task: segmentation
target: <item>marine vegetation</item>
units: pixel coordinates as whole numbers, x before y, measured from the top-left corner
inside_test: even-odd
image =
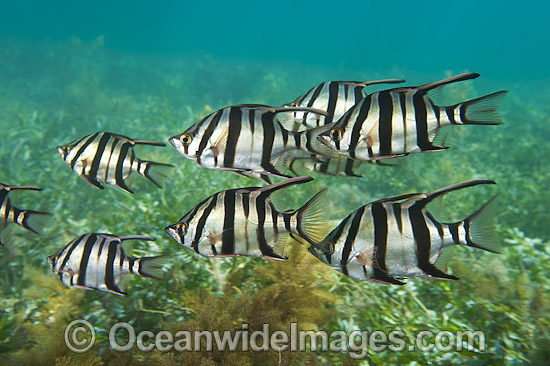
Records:
[[[212,112],[230,105],[261,103],[280,107],[313,86],[328,80],[381,80],[400,77],[415,85],[470,71],[451,70],[446,74],[419,75],[413,70],[390,70],[384,75],[362,70],[332,69],[281,63],[221,60],[210,57],[136,55],[107,49],[101,39],[88,43],[75,38],[66,43],[0,40],[0,182],[44,188],[40,193],[20,194],[14,201],[20,207],[40,210],[54,214],[40,237],[19,227],[10,234],[10,242],[0,249],[0,363],[19,365],[412,365],[547,365],[550,360],[550,219],[549,162],[550,112],[549,85],[525,81],[513,83],[481,78],[444,87],[448,106],[502,89],[510,90],[499,109],[504,124],[496,126],[456,126],[443,133],[447,151],[406,156],[391,161],[395,166],[364,164],[357,168],[362,178],[318,175],[311,182],[294,186],[285,192],[285,209],[297,209],[324,188],[329,188],[331,229],[357,208],[380,199],[418,192],[428,192],[473,179],[490,179],[498,184],[457,191],[443,198],[443,210],[436,215],[440,222],[458,222],[474,212],[497,191],[496,229],[502,253],[498,255],[462,247],[453,248],[447,272],[461,280],[409,279],[405,286],[383,286],[353,279],[331,269],[309,253],[304,243],[290,242],[283,261],[249,257],[207,258],[179,245],[163,231],[203,199],[226,189],[259,186],[258,179],[203,168],[186,159],[171,147],[135,145],[136,155],[145,160],[175,165],[161,190],[145,179],[135,179],[131,195],[113,186],[100,190],[85,183],[59,157],[55,146],[100,131],[167,143],[170,136],[180,133]],[[463,350],[377,350],[359,342],[353,348],[322,352],[317,348],[223,352],[216,349],[193,351],[114,351],[109,345],[109,329],[118,322],[130,323],[138,332],[225,330],[261,331],[267,323],[271,332],[291,329],[293,322],[303,331],[403,331],[408,345],[418,332],[479,330],[485,334],[486,350],[479,338]],[[171,255],[159,280],[128,275],[127,296],[65,287],[50,270],[46,258],[83,233],[114,233],[119,236],[140,235],[155,237],[157,241],[132,241],[125,244],[124,251],[133,258]],[[91,350],[80,355],[69,350],[64,341],[65,327],[75,319],[85,319],[96,328],[96,343]]]

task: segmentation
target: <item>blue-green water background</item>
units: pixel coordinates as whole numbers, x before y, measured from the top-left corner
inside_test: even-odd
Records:
[[[492,79],[505,80],[541,80],[550,76],[547,66],[548,44],[547,16],[550,6],[544,1],[529,2],[525,5],[514,1],[433,1],[411,2],[346,1],[339,4],[327,1],[286,1],[268,2],[246,1],[225,2],[153,1],[99,1],[89,2],[54,1],[48,2],[23,0],[1,4],[0,34],[5,36],[26,37],[35,40],[64,40],[73,35],[87,42],[103,34],[108,48],[150,54],[181,54],[191,56],[210,55],[216,58],[231,58],[240,60],[296,62],[300,64],[336,68],[384,71],[396,67],[431,73],[466,68],[477,71]]]
[[[488,333],[488,353],[412,353],[402,362],[472,364],[545,364],[548,358],[550,296],[549,265],[550,179],[550,93],[548,3],[540,1],[524,3],[503,1],[417,2],[263,2],[103,1],[23,1],[0,3],[0,182],[11,184],[40,186],[45,190],[15,196],[16,206],[53,212],[55,216],[40,238],[17,227],[1,254],[2,319],[0,323],[0,359],[19,364],[52,364],[56,357],[74,357],[63,345],[57,348],[38,339],[62,340],[63,325],[80,316],[94,323],[104,337],[97,351],[106,363],[114,357],[105,353],[105,334],[116,321],[127,321],[140,329],[167,328],[195,320],[196,313],[190,312],[198,287],[229,304],[240,297],[222,287],[228,274],[243,294],[256,294],[280,285],[264,274],[278,265],[266,260],[242,259],[206,260],[182,248],[165,235],[163,227],[178,220],[199,201],[219,190],[260,183],[223,172],[206,171],[180,156],[172,147],[139,149],[138,156],[177,165],[164,190],[137,179],[135,196],[112,189],[96,190],[77,177],[59,157],[54,147],[97,130],[107,130],[142,139],[166,141],[213,110],[237,103],[262,103],[281,106],[322,81],[404,78],[410,86],[427,83],[466,71],[482,73],[480,79],[445,88],[453,103],[504,89],[510,90],[501,107],[504,125],[451,127],[446,142],[450,149],[441,153],[419,154],[401,160],[397,168],[365,167],[363,179],[315,176],[315,182],[287,190],[287,204],[294,209],[317,191],[328,186],[332,205],[331,219],[337,221],[366,202],[416,191],[426,191],[474,178],[496,179],[498,186],[461,191],[445,205],[453,219],[464,218],[494,194],[498,194],[498,230],[504,253],[498,256],[476,250],[460,251],[449,268],[462,279],[452,283],[422,279],[409,281],[404,290],[345,279],[323,266],[303,267],[295,276],[311,271],[313,278],[290,277],[305,294],[309,284],[326,294],[308,302],[309,308],[290,296],[291,315],[329,309],[330,315],[321,318],[296,317],[325,329],[384,329],[395,326],[413,332],[427,328],[433,330],[480,329]],[[48,270],[45,259],[76,236],[93,230],[124,235],[141,233],[158,237],[155,243],[138,243],[126,249],[135,256],[169,254],[176,257],[163,282],[136,278],[130,284],[130,295],[123,298],[103,293],[63,288]],[[395,364],[400,354],[370,355],[369,364],[376,364],[376,357]],[[329,294],[341,302],[323,302]],[[213,330],[217,325],[205,322],[202,327]],[[240,322],[249,319],[239,312]]]

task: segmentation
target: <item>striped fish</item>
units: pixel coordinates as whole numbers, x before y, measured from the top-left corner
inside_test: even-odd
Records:
[[[22,210],[12,205],[8,195],[11,191],[26,190],[40,191],[43,188],[32,186],[12,186],[0,183],[0,245],[4,245],[4,242],[12,228],[10,224],[15,223],[36,234],[40,234],[47,222],[51,218],[52,214],[46,212],[42,212],[29,210]]]
[[[363,90],[366,86],[378,84],[393,83],[403,83],[404,79],[387,79],[381,80],[359,82],[355,81],[327,81],[316,86],[287,105],[313,108],[325,111],[327,115],[304,112],[295,112],[295,120],[292,130],[299,131],[317,127],[337,121],[352,107],[366,96]],[[312,155],[308,158],[303,156],[292,159],[289,164],[290,170],[294,172],[299,169],[320,174],[329,175],[355,177],[360,177],[356,170],[361,164],[357,160],[341,157],[332,158],[318,155]]]
[[[435,96],[439,88],[455,82],[477,78],[481,75],[477,73],[467,73],[448,78],[440,81],[415,87],[397,88],[371,93],[344,114],[329,130],[321,129],[317,132],[319,140],[343,156],[359,160],[372,160],[406,155],[410,153],[442,150],[447,148],[433,145],[433,141],[441,128],[450,125],[474,124],[481,125],[494,125],[502,122],[496,110],[507,91],[501,91],[450,106],[438,106],[429,98]]]
[[[63,146],[58,146],[57,149],[63,160],[79,175],[88,183],[100,189],[104,189],[102,182],[114,186],[132,194],[130,175],[135,172],[149,179],[152,183],[161,188],[173,165],[140,160],[136,157],[133,148],[136,145],[166,146],[161,142],[142,140],[134,140],[124,136],[107,132],[96,132]]]
[[[326,113],[309,108],[297,107],[273,107],[262,105],[238,105],[224,108],[214,112],[187,129],[184,133],[170,138],[170,143],[184,156],[209,169],[228,170],[245,176],[254,176],[269,182],[268,176],[275,176],[290,178],[286,173],[289,162],[295,157],[300,155],[307,156],[311,154],[320,155],[327,153],[331,156],[339,155],[322,144],[307,131],[299,132],[290,131],[285,127],[294,123],[294,111],[307,111],[311,113]]]
[[[156,240],[151,237],[138,235],[128,236],[118,236],[100,233],[89,233],[76,238],[54,255],[46,258],[52,270],[60,279],[63,284],[69,287],[88,289],[95,289],[121,295],[125,295],[123,280],[128,273],[146,277],[161,279],[162,273],[161,269],[165,256],[134,258],[126,255],[122,246],[122,241],[133,240]]]
[[[284,255],[285,244],[294,239],[302,238],[310,243],[317,243],[324,237],[327,220],[326,190],[319,192],[302,207],[295,211],[287,210],[283,212],[277,208],[283,190],[293,185],[312,181],[311,177],[296,177],[263,187],[253,187],[225,190],[206,198],[184,216],[176,223],[166,227],[165,231],[180,244],[204,256],[247,256],[286,259]]]
[[[352,107],[366,96],[363,90],[366,87],[371,85],[391,83],[401,83],[406,80],[400,79],[384,79],[386,80],[365,81],[361,82],[357,81],[331,81],[323,82],[284,106],[299,107],[306,107],[326,111],[327,115],[299,111],[295,112],[295,123],[291,130],[298,131],[317,127],[337,121]]]
[[[443,249],[452,245],[465,245],[498,253],[499,247],[494,230],[494,224],[492,212],[492,199],[463,221],[452,223],[439,223],[426,208],[427,203],[452,191],[481,184],[495,184],[490,180],[474,179],[424,194],[409,194],[370,203],[349,214],[320,244],[310,246],[309,251],[319,259],[333,268],[352,278],[387,284],[404,284],[397,278],[408,277],[429,277],[454,280],[459,279],[444,272],[446,256],[441,254]]]

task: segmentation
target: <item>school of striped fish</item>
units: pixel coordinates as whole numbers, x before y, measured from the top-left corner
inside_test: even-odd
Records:
[[[478,73],[467,73],[419,86],[396,87],[371,93],[364,91],[370,85],[405,83],[401,78],[370,81],[330,81],[321,83],[289,103],[279,106],[248,104],[228,106],[213,112],[168,141],[180,154],[207,169],[230,171],[243,176],[256,178],[268,185],[224,190],[204,199],[186,212],[179,221],[166,227],[165,232],[179,244],[205,257],[247,256],[286,260],[285,249],[292,241],[308,247],[309,253],[331,268],[355,279],[385,284],[403,285],[406,278],[421,277],[455,280],[459,278],[447,273],[448,246],[463,245],[498,253],[499,245],[494,226],[495,202],[494,197],[461,222],[440,223],[429,210],[428,204],[453,191],[479,185],[496,184],[490,179],[473,179],[426,193],[411,193],[368,203],[353,211],[330,231],[327,187],[311,197],[301,208],[285,209],[283,193],[285,189],[312,181],[311,173],[347,177],[360,177],[356,170],[365,163],[388,165],[387,160],[415,153],[447,150],[435,142],[442,128],[452,125],[494,125],[503,123],[497,108],[508,91],[501,91],[449,106],[438,105],[442,88],[446,85],[479,77]],[[128,273],[161,280],[165,256],[133,258],[125,254],[122,243],[131,240],[155,241],[151,236],[86,233],[73,240],[47,259],[52,271],[65,286],[92,289],[123,295]],[[137,159],[133,149],[134,145],[166,146],[162,142],[130,138],[116,133],[98,131],[57,147],[60,156],[78,176],[94,187],[104,190],[104,184],[114,186],[132,195],[132,181],[140,175],[161,189],[174,165]],[[12,205],[8,194],[12,191],[40,191],[39,187],[0,184],[0,244],[4,245],[14,223],[39,235],[52,215],[46,212],[20,209]]]

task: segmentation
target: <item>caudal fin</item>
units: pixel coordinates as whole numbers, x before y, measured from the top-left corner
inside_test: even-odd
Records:
[[[165,255],[160,256],[150,257],[143,257],[135,260],[134,266],[138,264],[138,268],[137,272],[140,276],[152,278],[160,280],[162,279],[163,275],[162,267],[167,263],[169,256]]]
[[[327,189],[323,189],[310,199],[307,203],[294,213],[297,219],[297,229],[299,236],[312,245],[317,245],[320,241],[326,237],[329,228],[328,219],[330,215],[329,202],[327,196]]]
[[[500,253],[500,247],[497,235],[495,229],[495,197],[493,197],[472,215],[464,220],[463,224],[466,231],[466,242],[468,246],[478,248],[495,253]]]
[[[145,161],[140,163],[139,173],[147,178],[154,184],[160,188],[163,188],[165,180],[171,172],[174,167],[173,165],[169,164],[158,163],[150,161]]]
[[[41,234],[45,226],[49,221],[53,215],[51,213],[43,212],[28,210],[22,210],[17,217],[17,223],[32,232],[36,234]]]
[[[498,112],[498,108],[503,98],[508,92],[507,90],[503,90],[459,104],[453,107],[459,108],[460,112],[460,121],[464,124],[487,125],[497,125],[503,122]]]

